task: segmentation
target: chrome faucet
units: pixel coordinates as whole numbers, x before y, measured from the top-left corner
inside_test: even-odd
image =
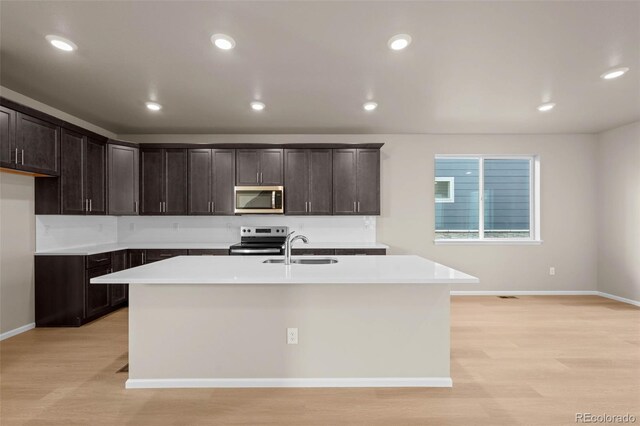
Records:
[[[285,251],[284,258],[284,265],[291,265],[291,247],[294,242],[299,239],[303,241],[306,244],[310,243],[305,235],[299,235],[292,238],[290,237],[296,232],[292,230],[286,237],[284,247]]]

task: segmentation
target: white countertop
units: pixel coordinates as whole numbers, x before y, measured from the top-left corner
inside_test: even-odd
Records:
[[[130,249],[227,249],[232,245],[238,243],[238,240],[233,242],[203,243],[120,243],[93,245],[54,250],[42,251],[37,251],[35,255],[90,255],[116,251]],[[388,245],[372,242],[323,242],[304,244],[299,242],[294,244],[294,249],[367,249],[387,249]]]
[[[233,256],[225,257],[203,256],[179,256],[91,279],[92,284],[126,283],[131,284],[444,284],[479,283],[477,278],[415,255],[393,256],[330,256],[337,259],[339,263],[323,265],[302,265],[264,264],[263,261],[274,256]],[[297,258],[308,256],[293,256]]]

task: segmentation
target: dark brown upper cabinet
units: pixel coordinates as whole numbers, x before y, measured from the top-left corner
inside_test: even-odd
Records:
[[[8,108],[0,106],[0,167],[9,168],[15,168],[16,166],[15,153],[16,155],[15,140],[16,112]]]
[[[5,107],[0,107],[0,166],[39,175],[58,176],[60,169],[60,127],[52,123],[17,112]]]
[[[141,214],[148,215],[187,215],[187,149],[141,149],[141,180]]]
[[[292,215],[332,215],[332,149],[285,149],[285,214]]]
[[[333,155],[333,215],[380,215],[380,149],[367,149],[351,148],[349,149],[335,149]]]
[[[235,150],[229,149],[190,149],[188,161],[188,215],[234,215],[235,156]]]
[[[38,177],[35,182],[36,202],[35,209],[37,214],[95,215],[105,215],[107,211],[106,207],[106,148],[104,143],[93,139],[83,134],[63,128],[61,134],[61,147],[60,176],[56,178],[48,178]]]
[[[108,210],[110,215],[137,215],[139,204],[139,149],[135,147],[115,144],[110,143],[107,147],[108,157],[108,191],[109,195]]]
[[[284,154],[283,149],[237,149],[236,172],[236,185],[243,186],[279,186],[283,185],[283,162]]]

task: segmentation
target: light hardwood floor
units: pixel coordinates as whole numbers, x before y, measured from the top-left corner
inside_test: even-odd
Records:
[[[226,389],[124,390],[126,373],[115,373],[127,363],[127,310],[122,310],[81,328],[36,329],[0,342],[0,418],[2,426],[17,425],[334,425],[344,424],[385,425],[574,425],[576,413],[609,414],[634,413],[640,425],[640,308],[594,296],[561,296],[557,297],[521,297],[517,299],[500,299],[496,297],[452,297],[452,375],[455,387],[444,389]]]

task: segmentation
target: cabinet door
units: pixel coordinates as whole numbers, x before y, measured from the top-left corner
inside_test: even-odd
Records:
[[[333,188],[332,153],[332,149],[310,149],[309,154],[309,214],[316,215],[332,215],[332,192]]]
[[[141,151],[141,162],[140,166],[141,176],[141,206],[140,213],[147,215],[158,215],[162,214],[162,206],[164,192],[163,167],[163,149],[146,149]]]
[[[333,153],[333,213],[336,215],[351,215],[356,214],[356,162],[357,154],[356,149],[335,149]]]
[[[285,214],[292,215],[304,215],[308,214],[309,189],[309,150],[305,149],[285,149],[285,192],[284,196],[285,204]]]
[[[19,113],[16,114],[16,146],[19,156],[16,167],[18,169],[31,172],[58,176],[60,169],[59,164],[60,136],[60,128],[54,124]]]
[[[145,250],[139,249],[131,249],[127,251],[127,268],[131,268],[143,265],[145,262]]]
[[[15,118],[16,114],[13,110],[0,106],[0,167],[11,168],[15,168],[15,157],[16,153],[15,148]]]
[[[380,151],[377,149],[357,149],[357,213],[363,215],[380,215]]]
[[[187,249],[148,249],[144,251],[146,252],[145,264],[167,259],[172,257],[184,255],[188,255],[189,254]]]
[[[283,176],[283,170],[284,156],[283,149],[262,149],[260,152],[260,185],[269,186],[282,186],[284,181]]]
[[[236,154],[237,158],[236,165],[236,185],[241,185],[254,186],[259,185],[260,161],[260,154],[259,150],[253,150],[239,149]]]
[[[165,179],[165,196],[164,201],[165,215],[187,215],[187,149],[165,149],[165,169],[164,173]]]
[[[86,145],[86,193],[89,200],[89,209],[88,214],[93,215],[104,215],[107,213],[106,198],[106,147],[105,143],[88,138]]]
[[[213,213],[219,215],[233,215],[235,206],[234,199],[235,173],[236,155],[234,150],[230,149],[212,149],[212,189]]]
[[[139,198],[138,194],[139,188],[139,149],[134,147],[108,144],[108,190],[109,196],[108,209],[110,215],[133,215],[138,214]]]
[[[85,285],[85,318],[87,318],[102,314],[110,309],[110,285],[106,284],[90,284],[90,280],[93,278],[108,274],[110,271],[110,266],[108,267],[104,267],[94,268],[87,270]]]
[[[211,210],[212,192],[211,184],[212,176],[212,149],[188,149],[188,214],[193,215],[207,215],[212,214]]]
[[[86,139],[84,135],[68,130],[62,128],[61,148],[62,152],[61,159],[61,170],[60,177],[62,209],[62,214],[75,215],[82,215],[86,213],[88,209],[87,197],[85,191],[86,186],[85,181],[85,175],[86,165],[85,161]]]
[[[112,307],[124,303],[127,299],[128,284],[110,284],[110,303]],[[111,263],[112,271],[116,272],[124,270],[127,268],[127,250],[116,251],[111,253]]]

